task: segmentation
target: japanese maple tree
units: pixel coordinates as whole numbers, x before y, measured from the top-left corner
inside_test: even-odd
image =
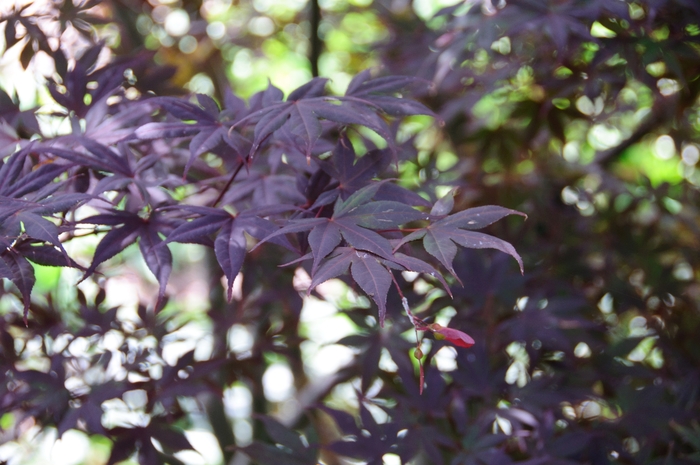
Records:
[[[21,86],[0,74],[0,461],[32,460],[10,451],[35,437],[85,437],[102,455],[96,463],[194,463],[192,449],[206,455],[191,432],[204,430],[219,444],[212,462],[231,464],[521,464],[695,463],[700,455],[698,309],[699,64],[700,9],[693,0],[521,0],[464,2],[431,11],[425,2],[267,2],[69,0],[8,7],[0,15],[4,36],[3,62],[36,74],[40,89],[32,105]],[[328,347],[348,358],[325,372],[310,361]],[[275,368],[289,374],[288,391],[280,398],[272,391]],[[260,73],[263,56],[299,69]],[[321,329],[312,327],[326,309],[334,318]]]

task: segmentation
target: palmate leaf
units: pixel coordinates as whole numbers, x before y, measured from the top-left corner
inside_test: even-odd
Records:
[[[342,218],[338,221],[334,221],[335,225],[339,228],[345,240],[352,246],[358,249],[371,252],[381,257],[390,259],[392,255],[391,246],[388,240],[376,232],[364,228],[356,224],[352,219],[346,218]]]
[[[58,177],[66,171],[69,167],[68,165],[60,165],[55,163],[51,163],[39,167],[28,173],[19,177],[19,172],[14,179],[10,178],[0,186],[0,195],[16,198],[30,197],[33,200],[39,200],[50,194],[43,195],[45,196],[38,195],[43,189],[50,188],[53,184],[58,188],[59,184],[53,182]],[[37,194],[29,196],[33,193]]]
[[[443,286],[449,296],[452,297],[452,292],[449,286],[440,272],[436,270],[433,266],[426,262],[417,258],[406,255],[396,251],[393,262],[402,266],[405,270],[425,274],[437,279]]]
[[[322,222],[309,233],[308,241],[313,253],[313,258],[312,273],[314,273],[322,259],[329,255],[339,244],[341,240],[341,234],[339,228],[327,222]]]
[[[47,245],[33,245],[29,242],[22,242],[14,247],[22,256],[34,263],[45,266],[63,267],[67,266],[79,269],[85,269],[67,255],[62,251],[53,246]]]
[[[11,273],[10,278],[15,285],[19,290],[22,297],[24,310],[23,315],[25,326],[27,323],[27,319],[31,301],[31,292],[36,281],[33,267],[26,259],[13,249],[9,248],[0,254],[0,259],[4,261],[4,266],[0,266],[0,275],[7,274],[8,268]]]
[[[327,120],[342,125],[358,125],[367,127],[377,133],[391,144],[393,143],[389,127],[375,112],[360,104],[337,97],[315,97],[294,101],[287,101],[265,109],[261,111],[262,115],[255,126],[253,143],[249,156],[254,156],[268,137],[287,124],[292,133],[301,136],[305,144],[304,153],[309,159],[312,150],[322,131],[320,120]]]
[[[172,256],[170,250],[166,247],[158,247],[163,241],[159,235],[156,227],[145,227],[142,232],[139,238],[139,247],[142,255],[150,271],[152,272],[159,284],[158,300],[155,307],[159,309],[165,295],[166,287],[172,268]]]
[[[379,464],[384,463],[382,459],[383,455],[389,452],[396,452],[397,433],[400,429],[399,423],[393,421],[389,421],[379,424],[375,421],[371,413],[364,403],[360,402],[359,407],[359,416],[361,420],[361,434],[353,435],[342,440],[338,440],[327,445],[326,448],[335,452],[340,455],[355,458],[371,464]],[[332,414],[334,420],[338,418],[338,415]],[[436,461],[430,463],[440,463]]]
[[[370,202],[384,182],[377,182],[359,190],[345,201],[337,199],[335,204],[333,217],[329,218],[312,218],[293,220],[287,225],[262,239],[262,243],[286,234],[310,231],[309,240],[314,256],[314,271],[320,261],[333,251],[342,238],[354,248],[371,252],[381,257],[391,260],[393,255],[389,241],[373,229],[381,230],[396,227],[401,224],[424,218],[423,213],[405,204],[389,201]]]
[[[349,267],[353,279],[367,295],[375,301],[379,310],[378,314],[380,325],[383,326],[386,313],[386,298],[392,282],[390,271],[382,263],[381,257],[352,247],[341,247],[336,249],[337,254],[324,262],[312,276],[312,281],[308,290],[310,292],[321,283],[346,273]]]
[[[400,98],[392,95],[408,87],[418,84],[430,84],[411,76],[386,76],[372,79],[370,70],[365,70],[357,75],[350,83],[346,92],[345,97],[356,103],[373,108],[378,108],[389,116],[425,115],[436,116],[431,110],[421,103],[414,100]]]
[[[198,105],[179,99],[171,97],[160,97],[147,100],[149,105],[156,105],[184,122],[150,122],[136,129],[132,138],[143,140],[153,140],[167,138],[179,138],[192,136],[189,146],[190,155],[184,169],[184,174],[188,172],[197,157],[218,147],[229,147],[235,151],[240,152],[235,140],[230,140],[228,133],[229,128],[220,121],[226,117],[226,112],[222,112],[215,101],[206,95],[197,94]]]
[[[167,283],[172,267],[172,257],[169,251],[158,234],[170,232],[171,227],[161,216],[160,211],[154,211],[149,218],[145,219],[134,213],[114,210],[107,213],[96,215],[84,219],[79,222],[85,224],[113,226],[102,239],[95,249],[92,262],[86,270],[82,279],[85,279],[95,272],[99,265],[118,254],[130,245],[138,241],[140,251],[148,268],[152,272],[159,284],[158,305],[162,303]]]
[[[369,183],[372,178],[376,177],[384,171],[390,163],[390,159],[387,155],[389,150],[372,150],[358,159],[353,146],[346,133],[342,133],[332,153],[330,161],[318,161],[323,171],[339,182],[338,186],[330,192],[340,195],[343,200],[347,199],[352,194]]]
[[[380,324],[383,327],[386,314],[386,301],[388,292],[392,282],[392,278],[390,273],[385,266],[381,265],[377,259],[370,254],[357,251],[351,258],[351,274],[354,280],[368,296],[374,300],[378,307],[379,311],[378,315]]]
[[[117,153],[110,148],[86,137],[74,137],[74,139],[84,147],[95,161],[92,163],[97,163],[97,169],[109,172],[121,174],[127,176],[133,176],[133,172],[129,164],[127,157],[122,153]],[[81,164],[90,166],[90,162]]]
[[[199,217],[183,222],[171,231],[164,244],[171,242],[192,243],[211,245],[211,236],[217,234],[213,244],[216,258],[228,281],[227,297],[230,302],[233,295],[233,283],[243,264],[247,250],[247,243],[244,232],[259,240],[273,233],[277,228],[271,221],[258,217],[251,211],[242,212],[238,216],[233,216],[225,210],[211,207],[184,206],[180,209],[199,215]],[[272,241],[287,248],[294,249],[284,237],[276,237]],[[289,206],[274,206],[269,212],[276,212],[290,210]],[[258,210],[262,214],[269,213],[264,210]]]
[[[6,260],[0,260],[0,279],[6,278],[11,279],[14,277],[14,274],[11,267],[4,261]]]
[[[228,281],[227,297],[231,301],[233,288],[233,281],[240,270],[246,253],[246,242],[243,228],[234,225],[235,219],[229,213],[222,209],[202,207],[191,207],[186,209],[199,214],[200,217],[182,223],[170,233],[165,243],[173,242],[188,243],[196,243],[209,245],[211,236],[218,231],[214,244],[215,255]]]
[[[452,295],[448,285],[440,273],[429,264],[419,259],[399,253],[389,259],[352,247],[336,247],[333,252],[312,274],[312,280],[307,292],[311,292],[315,287],[324,282],[344,274],[350,269],[351,276],[364,292],[375,301],[379,310],[379,323],[383,326],[386,313],[386,299],[392,280],[390,268],[427,274],[439,280],[443,285],[450,296]],[[307,259],[312,257],[306,256],[301,259]]]
[[[312,280],[307,291],[310,293],[315,287],[324,282],[344,274],[348,271],[355,249],[348,247],[340,247],[334,250],[338,254],[333,256],[332,256],[323,263],[312,276]]]
[[[34,151],[41,152],[45,150],[32,144],[10,156],[4,163],[0,160],[0,219],[4,222],[9,216],[19,212],[30,213],[42,216],[46,216],[68,210],[82,200],[88,199],[89,196],[82,194],[69,194],[63,193],[57,196],[51,196],[66,183],[54,181],[71,166],[52,163],[43,165],[23,175],[23,170],[28,154]]]
[[[261,143],[271,134],[284,126],[292,134],[300,136],[304,143],[303,151],[308,161],[311,156],[311,151],[321,135],[323,129],[318,117],[314,113],[312,107],[306,108],[308,102],[323,95],[328,79],[322,78],[315,78],[290,93],[286,102],[282,102],[282,92],[274,86],[269,86],[268,90],[274,92],[274,97],[263,99],[263,104],[275,103],[274,108],[267,108],[261,111],[266,113],[255,126],[253,146],[250,152],[251,156],[259,148]]]
[[[349,197],[345,200],[339,199],[334,206],[334,217],[338,218],[348,213],[353,209],[370,201],[375,196],[382,184],[388,181],[380,181],[380,182],[371,184],[356,191]]]
[[[24,309],[24,319],[26,324],[30,303],[30,297],[35,281],[34,270],[27,258],[37,257],[38,249],[25,249],[26,238],[53,245],[49,248],[56,253],[49,258],[50,251],[39,255],[59,266],[68,266],[72,264],[59,239],[59,233],[65,230],[45,218],[56,213],[64,212],[90,196],[80,194],[66,194],[54,195],[66,182],[54,182],[70,166],[53,163],[46,164],[28,172],[24,169],[29,154],[37,147],[34,143],[10,156],[4,162],[0,161],[0,249],[2,253],[0,269],[0,277],[10,279],[18,289],[22,297]],[[55,254],[62,255],[61,260],[56,261]],[[19,240],[21,234],[23,239]]]
[[[371,78],[372,71],[368,69],[357,74],[350,82],[346,91],[346,95],[365,95],[385,93],[389,92],[391,93],[399,91],[419,80],[411,76],[389,76],[377,78]]]
[[[419,103],[394,97],[372,95],[366,99],[361,97],[369,96],[360,92],[357,96],[335,97],[326,97],[322,96],[327,80],[320,78],[315,79],[294,91],[290,94],[286,102],[278,101],[277,98],[263,99],[263,108],[254,115],[250,115],[246,118],[257,118],[254,133],[253,145],[249,156],[254,156],[265,140],[276,131],[284,126],[288,127],[292,133],[300,136],[304,142],[304,151],[308,159],[322,132],[321,119],[342,125],[358,125],[367,127],[381,136],[391,145],[393,141],[389,127],[383,119],[377,115],[377,110],[386,107],[387,113],[393,116],[403,116],[415,114],[433,114]],[[377,94],[384,92],[396,92],[392,86],[378,86],[371,91]],[[381,99],[378,103],[371,102],[373,98]],[[272,85],[267,89],[273,89]]]
[[[305,198],[296,187],[296,178],[290,175],[278,174],[262,174],[258,169],[252,169],[240,176],[240,181],[233,184],[222,200],[223,204],[241,207],[239,203],[245,200],[243,205],[258,208],[274,205],[290,205],[303,203]]]
[[[215,148],[223,141],[242,157],[247,144],[239,142],[246,139],[246,135],[239,132],[253,126],[253,138],[246,159],[252,159],[271,135],[283,128],[292,134],[300,137],[304,146],[300,148],[308,160],[323,131],[321,119],[343,126],[356,125],[367,127],[385,139],[394,152],[392,132],[384,119],[377,114],[378,109],[392,116],[401,116],[432,113],[420,103],[382,94],[394,93],[413,79],[401,78],[380,78],[375,85],[363,84],[356,94],[343,97],[322,96],[328,79],[317,78],[292,92],[286,101],[282,101],[283,93],[270,84],[267,89],[251,98],[250,111],[219,111],[215,102],[206,96],[198,96],[199,105],[169,97],[160,97],[147,100],[149,105],[157,105],[184,122],[149,122],[135,130],[133,138],[147,140],[169,137],[187,137],[194,136],[190,144],[190,157],[185,168],[186,173],[196,157]],[[241,107],[235,101],[234,106]]]
[[[280,444],[289,449],[296,455],[300,457],[306,457],[310,463],[316,464],[317,447],[314,445],[305,445],[300,438],[298,433],[286,427],[273,417],[265,415],[255,415],[256,419],[262,422],[269,436],[276,444]]]
[[[311,290],[319,283],[345,273],[350,266],[353,278],[358,284],[379,306],[379,321],[383,324],[386,311],[386,296],[392,279],[386,266],[398,265],[400,269],[408,269],[410,261],[404,259],[402,263],[394,257],[390,241],[376,231],[394,228],[402,224],[426,218],[425,214],[405,204],[393,201],[371,201],[386,181],[373,183],[359,190],[345,200],[337,199],[334,208],[334,215],[330,218],[309,218],[294,220],[261,240],[260,244],[286,235],[309,231],[308,241],[312,251],[313,262]],[[434,269],[422,261],[421,270],[437,274]],[[320,268],[320,263],[335,251],[342,252],[330,259]],[[338,247],[343,239],[350,247]]]
[[[65,231],[64,227],[59,228],[52,222],[45,218],[55,213],[64,212],[75,206],[82,201],[91,197],[83,194],[63,194],[34,202],[30,201],[7,198],[0,195],[0,229],[4,235],[16,237],[20,234],[20,224],[24,226],[24,234],[30,238],[50,243],[59,248],[65,253],[59,239],[59,233]]]
[[[41,216],[27,212],[22,212],[16,215],[16,219],[22,222],[25,232],[29,237],[43,241],[58,247],[63,251],[63,247],[59,239],[59,229],[55,224]]]
[[[22,150],[13,154],[3,162],[3,160],[0,160],[0,195],[10,196],[10,191],[12,184],[14,184],[20,176],[24,166],[25,159],[33,145],[32,143],[29,146]]]
[[[233,294],[233,285],[235,278],[242,266],[246,252],[246,239],[244,233],[244,229],[235,224],[233,219],[224,225],[221,231],[217,236],[214,245],[216,258],[223,271],[228,281],[227,296],[229,302],[232,298]]]
[[[515,258],[518,263],[522,274],[523,270],[522,259],[511,244],[495,237],[469,230],[483,228],[506,216],[514,214],[526,217],[523,213],[497,206],[483,206],[462,211],[439,220],[417,231],[413,232],[402,239],[395,248],[396,250],[406,243],[414,240],[423,239],[423,245],[426,251],[434,257],[454,276],[459,280],[452,266],[457,250],[456,244],[469,248],[493,248],[507,253]]]
[[[378,149],[370,150],[361,157],[357,157],[353,146],[345,132],[340,137],[329,160],[317,160],[322,170],[329,176],[337,181],[337,187],[322,193],[313,204],[311,210],[332,203],[339,195],[342,200],[345,200],[360,189],[370,184],[372,179],[382,174],[391,163],[391,154],[389,149]],[[386,200],[397,201],[408,205],[421,206],[430,206],[430,203],[417,194],[396,184],[384,182],[375,195],[376,200]]]
[[[112,381],[104,384],[98,385],[91,390],[89,395],[84,398],[78,407],[70,408],[67,413],[58,424],[57,431],[59,437],[68,430],[75,427],[77,422],[82,419],[87,424],[88,430],[94,433],[107,434],[100,421],[102,413],[101,404],[108,399],[119,398],[128,388],[127,384]]]
[[[113,257],[137,240],[139,233],[139,226],[131,224],[117,227],[111,230],[105,235],[96,248],[92,263],[85,272],[83,279],[85,279],[95,272],[98,266],[105,261]]]
[[[154,140],[168,138],[177,138],[190,136],[212,127],[208,124],[192,124],[190,125],[179,122],[151,122],[137,128],[134,134],[135,138],[142,140]]]
[[[134,132],[133,126],[149,116],[153,110],[149,105],[126,106],[115,114],[111,114],[115,107],[108,105],[108,99],[112,96],[108,93],[98,101],[92,104],[85,117],[86,124],[84,137],[99,143],[106,145],[110,145],[127,138]]]
[[[445,195],[436,202],[431,209],[430,214],[436,216],[441,216],[449,214],[452,210],[454,206],[454,196],[456,192],[456,189],[452,189]]]
[[[174,242],[211,245],[210,237],[224,226],[231,218],[229,214],[223,215],[209,215],[200,217],[183,223],[170,233],[165,243]]]

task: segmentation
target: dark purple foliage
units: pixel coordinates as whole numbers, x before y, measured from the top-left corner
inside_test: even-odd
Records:
[[[342,464],[348,458],[379,465],[392,453],[404,464],[682,464],[700,461],[700,400],[698,206],[698,171],[684,158],[679,181],[656,183],[635,156],[664,134],[681,150],[699,145],[700,8],[693,0],[468,2],[443,9],[427,23],[393,1],[376,0],[368,10],[379,17],[392,37],[372,50],[387,72],[357,72],[343,96],[327,93],[327,79],[317,77],[287,95],[273,85],[243,101],[218,78],[214,95],[188,95],[172,83],[173,68],[155,65],[153,53],[125,51],[143,41],[134,25],[149,3],[65,1],[49,8],[61,32],[73,28],[86,44],[76,56],[22,7],[2,16],[6,47],[22,47],[20,61],[25,68],[39,51],[54,59],[55,71],[47,80],[48,90],[70,130],[57,135],[43,133],[33,110],[20,110],[16,97],[0,90],[0,292],[5,310],[0,317],[0,417],[13,425],[1,437],[11,439],[26,425],[104,436],[112,442],[108,465],[132,459],[143,465],[181,463],[175,453],[194,448],[183,432],[205,422],[217,439],[226,463],[244,456],[261,465]],[[325,378],[312,379],[304,368],[301,312],[304,293],[325,300],[322,283],[337,277],[368,299],[347,303],[338,311],[356,330],[336,343],[356,354],[346,366]],[[196,271],[208,284],[200,317],[211,325],[211,353],[202,357],[195,348],[168,361],[167,346],[186,323],[176,311],[178,260],[176,243],[197,244],[207,250]],[[132,247],[155,279],[153,298],[136,307],[137,319],[123,319],[106,302],[110,262]],[[224,406],[224,391],[237,382],[252,393],[251,441],[235,436]],[[265,398],[263,375],[273,360],[284,360],[292,372],[297,395],[287,410]],[[41,293],[35,266],[75,268],[97,290],[93,298],[74,288]],[[108,427],[103,417],[106,402],[126,399],[138,392],[145,423]],[[402,134],[402,122],[419,114],[434,117],[439,141],[429,150]],[[107,64],[99,56],[108,47],[95,37],[93,26],[110,23],[124,33]],[[325,402],[338,385],[355,389],[356,406],[344,411]],[[83,236],[101,235],[89,260],[76,256],[69,245]],[[606,149],[591,143],[597,127],[620,128],[620,140]],[[253,341],[244,352],[231,348],[233,328],[247,328]],[[198,40],[207,40],[194,3],[185,1]],[[309,275],[308,289],[293,289],[295,273]],[[440,169],[444,151],[458,155],[453,168]],[[454,353],[454,370],[440,371],[446,350]],[[88,347],[81,356],[68,347],[78,337]],[[100,344],[110,335],[122,341],[109,351]],[[323,11],[330,26],[335,12]],[[422,182],[409,190],[405,180]],[[423,334],[432,347],[420,346]]]

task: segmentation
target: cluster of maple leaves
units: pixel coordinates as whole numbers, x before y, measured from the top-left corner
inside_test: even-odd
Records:
[[[139,82],[140,77],[125,79],[144,67],[142,56],[95,67],[102,43],[91,47],[69,66],[62,50],[49,50],[56,62],[57,77],[48,85],[53,98],[66,109],[55,117],[70,120],[71,132],[53,136],[36,131],[31,141],[15,132],[11,135],[16,148],[0,166],[0,242],[2,246],[0,277],[11,279],[22,296],[26,321],[35,279],[31,263],[80,268],[86,279],[103,263],[136,242],[146,264],[159,283],[157,308],[163,304],[172,264],[169,242],[194,243],[212,247],[228,282],[228,298],[249,248],[246,234],[262,243],[271,242],[298,254],[293,263],[310,260],[311,287],[348,272],[355,283],[377,304],[380,324],[384,325],[387,295],[394,279],[393,271],[421,272],[441,281],[450,293],[441,273],[433,265],[415,256],[406,244],[421,238],[424,249],[456,278],[452,265],[458,245],[470,248],[495,248],[514,256],[522,268],[520,257],[509,243],[475,231],[517,211],[494,206],[474,208],[450,215],[453,205],[452,193],[433,203],[393,182],[391,177],[405,149],[396,143],[396,117],[434,114],[418,101],[400,97],[399,92],[423,83],[407,76],[373,77],[368,70],[354,77],[343,96],[326,95],[326,79],[316,78],[287,95],[271,84],[246,102],[228,91],[221,106],[207,94],[190,97],[155,97],[145,92],[137,99],[126,98],[125,89]],[[67,255],[62,243],[82,234],[103,233],[90,264],[83,266]],[[386,147],[378,148],[358,130],[362,126],[383,138]],[[79,206],[88,205],[99,213],[81,217]],[[357,154],[358,143],[367,149]]]

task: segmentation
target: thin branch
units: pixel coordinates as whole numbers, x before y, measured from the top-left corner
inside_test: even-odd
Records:
[[[392,271],[389,271],[394,284],[400,296],[403,308],[412,324],[413,325],[416,338],[416,347],[414,350],[413,354],[419,364],[419,392],[422,396],[425,382],[424,368],[422,360],[423,354],[420,348],[421,346],[421,339],[418,333],[419,327],[425,326],[425,323],[421,320],[414,316],[410,309],[407,298],[404,295]],[[428,329],[426,328],[421,330]]]
[[[323,47],[323,42],[319,36],[319,28],[321,20],[321,11],[318,0],[310,0],[310,39],[311,43],[309,59],[311,66],[312,77],[318,77],[319,75],[318,63]]]
[[[242,159],[225,186],[221,191],[217,199],[213,202],[212,207],[214,207],[221,201],[223,197],[230,187],[235,178],[245,163]]]

